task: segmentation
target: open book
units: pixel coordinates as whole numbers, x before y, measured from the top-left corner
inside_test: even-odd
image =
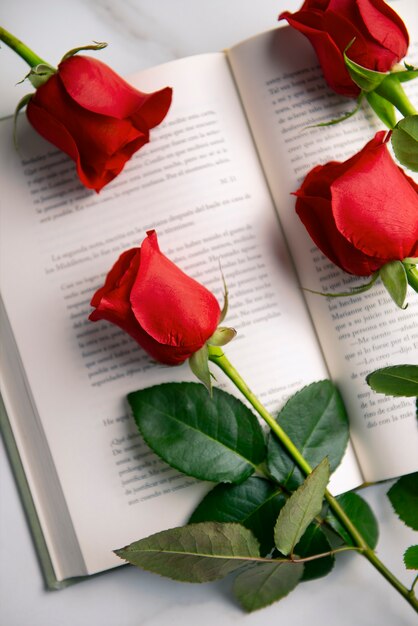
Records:
[[[329,299],[304,292],[302,286],[319,291],[344,291],[360,282],[336,268],[317,251],[295,214],[292,193],[312,166],[333,159],[343,160],[364,145],[381,126],[367,108],[345,123],[321,129],[310,126],[340,116],[355,104],[332,93],[325,84],[311,46],[301,35],[287,27],[262,34],[227,51],[180,60],[136,75],[131,80],[141,91],[153,91],[170,84],[174,89],[173,105],[164,122],[152,132],[151,142],[128,163],[122,174],[99,194],[80,187],[72,161],[37,136],[23,117],[19,121],[19,153],[13,151],[11,119],[0,123],[1,185],[1,313],[2,336],[1,373],[4,432],[32,520],[49,586],[58,586],[67,579],[97,572],[121,564],[111,550],[159,530],[184,523],[208,486],[177,473],[155,457],[139,437],[124,398],[128,392],[161,382],[193,379],[187,364],[172,369],[153,363],[129,337],[108,323],[89,323],[90,299],[121,251],[141,243],[147,229],[157,229],[161,250],[189,274],[207,286],[222,300],[221,266],[229,291],[230,304],[227,324],[236,328],[239,336],[227,348],[228,357],[262,401],[275,413],[294,391],[316,380],[331,377],[339,386],[350,415],[352,442],[330,485],[335,494],[369,481],[376,481],[418,470],[418,434],[413,400],[375,395],[365,384],[365,375],[381,366],[418,360],[418,298],[411,295],[408,310],[399,311],[379,285],[358,297]],[[221,376],[217,384],[229,389]]]

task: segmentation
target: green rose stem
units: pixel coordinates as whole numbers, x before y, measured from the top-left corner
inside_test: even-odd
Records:
[[[408,98],[399,80],[395,78],[396,74],[393,74],[384,79],[375,90],[377,94],[393,104],[404,117],[417,114],[417,109],[412,104]]]
[[[218,366],[229,378],[254,408],[271,429],[293,460],[306,475],[311,473],[312,469],[305,459],[281,427],[249,388],[238,372],[229,361],[221,348],[209,345],[208,349],[210,361]],[[330,507],[351,536],[358,549],[369,561],[404,598],[418,613],[418,600],[415,596],[413,590],[405,587],[386,567],[378,558],[357,529],[338,502],[327,490],[325,496]]]
[[[6,44],[19,55],[23,59],[28,63],[30,67],[35,67],[40,64],[44,65],[48,65],[44,60],[37,55],[21,41],[6,30],[2,27],[0,27],[0,41],[2,41]]]
[[[408,282],[411,287],[418,293],[418,268],[415,266],[405,266],[406,273]]]

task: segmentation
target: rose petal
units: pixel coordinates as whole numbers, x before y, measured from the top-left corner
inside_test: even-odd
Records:
[[[138,91],[123,79],[109,67],[97,59],[80,55],[75,55],[62,62],[59,66],[59,75],[69,96],[82,107],[92,112],[122,120],[140,113],[143,120],[149,129],[160,123],[165,116],[170,106],[172,93],[171,87],[149,94]]]
[[[293,14],[284,11],[278,19],[286,19],[290,25],[304,34],[311,42],[315,50],[326,80],[333,90],[344,95],[354,97],[358,95],[360,91],[352,80],[345,66],[343,54],[348,44],[353,40],[348,53],[350,59],[367,68],[382,72],[390,71],[393,65],[405,56],[409,41],[407,30],[400,17],[382,0],[306,0],[301,9]]]
[[[294,14],[287,12],[281,13],[280,18],[286,19],[291,26],[306,36],[312,44],[320,64],[326,81],[333,90],[348,97],[357,97],[361,91],[353,82],[345,65],[342,53],[329,32],[327,32],[327,27],[324,23],[324,14],[317,12],[300,11]],[[352,32],[352,28],[342,20],[343,26],[342,33]],[[352,37],[348,36],[347,41],[344,47],[348,44]]]
[[[343,163],[331,161],[323,165],[315,166],[306,176],[301,187],[295,194],[302,197],[305,195],[308,196],[314,196],[330,200],[331,196],[330,185],[335,180],[336,176],[341,175],[344,170],[342,167]]]
[[[216,329],[220,316],[220,307],[214,295],[199,283],[182,272],[179,268],[160,252],[155,231],[151,231],[141,246],[141,262],[136,281],[131,292],[131,303],[133,312],[140,326],[156,341],[167,346],[184,347],[193,352],[201,347]]]
[[[96,309],[88,316],[91,321],[105,320],[116,325],[131,336],[145,351],[160,362],[171,365],[175,365],[183,361],[190,356],[190,352],[168,350],[150,337],[139,325],[132,311],[130,303],[130,294],[132,286],[136,278],[140,262],[140,248],[135,248],[125,252],[121,255],[108,274],[104,286],[97,290],[92,299],[91,304]]]
[[[74,140],[63,124],[46,110],[37,105],[35,95],[30,100],[26,109],[27,116],[30,122],[40,135],[53,144],[62,151],[66,153],[69,157],[78,163],[79,161],[79,152],[76,144]],[[54,79],[52,76],[48,82]]]
[[[143,128],[135,128],[130,122],[99,115],[83,109],[70,99],[61,84],[59,77],[55,74],[39,89],[31,99],[27,108],[28,118],[39,133],[45,138],[67,154],[76,162],[78,175],[85,186],[98,191],[119,173],[133,153],[149,141],[148,131],[142,122]]]
[[[392,52],[370,37],[361,20],[358,16],[354,15],[352,19],[340,13],[328,10],[325,14],[323,21],[323,26],[326,31],[331,33],[331,37],[335,42],[339,50],[345,66],[343,54],[349,43],[354,39],[353,43],[347,51],[348,57],[355,62],[364,67],[377,71],[385,72],[389,70],[398,59]],[[353,8],[353,4],[350,0],[349,5]],[[330,60],[324,61],[328,65]]]
[[[332,208],[337,230],[357,248],[367,255],[387,260],[400,260],[411,255],[417,244],[418,236],[418,186],[394,163],[385,144],[376,145],[368,144],[358,155],[348,170],[331,184]]]
[[[356,0],[356,4],[366,28],[371,36],[391,53],[392,57],[392,64],[400,60],[406,55],[409,42],[409,35],[404,23],[397,13],[388,5],[380,0]]]
[[[90,314],[89,319],[93,321],[104,319],[118,325],[131,334],[136,331],[137,324],[131,310],[129,299],[130,291],[136,277],[140,262],[140,248],[134,248],[122,254],[112,268],[106,278],[104,286],[96,291],[91,301],[91,305],[97,308]]]
[[[358,276],[368,276],[378,269],[382,264],[381,259],[366,256],[345,239],[337,229],[332,215],[330,201],[315,197],[304,196],[296,199],[296,211],[317,247],[336,265],[348,272]]]
[[[323,165],[315,166],[306,176],[301,187],[297,193],[301,192],[301,195],[317,196],[323,198],[331,199],[331,185],[335,179],[341,176],[353,166],[357,162],[363,151],[358,152],[344,162],[330,161]],[[387,135],[387,131],[379,131],[366,145],[362,150],[368,150],[381,145],[386,139]]]
[[[91,301],[91,306],[98,307],[102,298],[109,293],[121,286],[126,290],[126,294],[128,295],[135,278],[135,273],[129,271],[133,260],[136,259],[135,268],[139,267],[140,257],[140,248],[133,248],[122,253],[107,275],[103,286],[96,291]]]
[[[150,129],[160,124],[165,117],[170,107],[172,99],[172,88],[167,87],[155,92],[147,95],[147,97],[137,114],[131,116],[133,121],[138,114]]]

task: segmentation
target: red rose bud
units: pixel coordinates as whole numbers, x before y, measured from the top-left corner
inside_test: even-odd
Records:
[[[287,11],[280,14],[279,19],[286,19],[291,26],[302,33],[309,39],[315,50],[325,78],[330,87],[337,93],[351,97],[356,97],[360,91],[358,87],[352,80],[346,68],[343,53],[352,40],[355,39],[347,52],[350,59],[363,67],[380,72],[387,72],[406,55],[409,42],[408,32],[401,18],[382,0],[305,0],[301,9],[293,14]]]
[[[133,154],[149,141],[149,130],[162,122],[171,104],[172,90],[168,87],[154,93],[147,94],[137,91],[106,65],[93,58],[77,55],[64,59],[58,67],[58,71],[39,87],[28,103],[27,114],[29,121],[40,134],[75,161],[79,178],[84,185],[97,191],[116,177]]]
[[[213,294],[200,284],[185,274],[159,250],[156,231],[149,231],[141,247],[131,249],[123,253],[108,274],[104,286],[99,289],[92,298],[91,304],[95,309],[88,318],[93,321],[104,319],[117,325],[133,337],[141,347],[157,361],[170,365],[175,365],[183,362],[200,349],[213,334],[218,326],[221,314],[219,305]]]
[[[358,153],[344,162],[330,162],[322,166],[318,166],[309,172],[297,193],[296,211],[316,245],[333,262],[347,272],[361,276],[370,275],[390,261],[418,256],[418,185],[398,167],[391,157],[387,147],[385,131],[381,131]]]

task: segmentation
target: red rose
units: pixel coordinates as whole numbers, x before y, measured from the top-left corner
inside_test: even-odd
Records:
[[[219,305],[213,294],[200,284],[185,274],[160,251],[155,231],[149,231],[141,247],[128,250],[122,254],[107,276],[105,283],[94,295],[91,302],[95,309],[88,318],[93,321],[104,319],[117,325],[131,335],[154,359],[165,364],[174,365],[183,362],[202,347],[215,331],[218,325],[221,313]]]
[[[408,33],[402,19],[382,0],[305,0],[301,9],[293,14],[287,11],[280,14],[279,19],[286,19],[290,25],[308,37],[315,50],[325,78],[330,87],[336,92],[349,97],[356,97],[360,91],[351,78],[344,63],[343,52],[350,42],[355,39],[348,52],[349,58],[363,67],[380,72],[387,72],[406,55],[409,42]]]
[[[344,162],[331,162],[314,168],[306,177],[301,187],[297,192],[296,211],[315,243],[328,258],[347,272],[357,275],[370,275],[389,261],[418,256],[418,186],[393,161],[387,148],[385,131],[381,131],[358,153]]]
[[[149,141],[149,129],[159,124],[165,116],[171,103],[172,89],[168,88],[149,94],[141,93],[131,86],[106,65],[92,58],[78,55],[65,59],[58,67],[58,71],[39,87],[28,103],[27,116],[34,128],[45,138],[71,157],[76,163],[78,175],[84,185],[97,191],[116,177],[133,154]]]

